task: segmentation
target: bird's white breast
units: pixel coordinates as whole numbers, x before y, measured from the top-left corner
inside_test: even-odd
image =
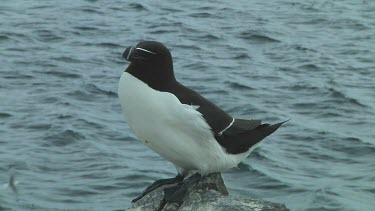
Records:
[[[151,88],[146,84],[135,77],[128,73],[124,72],[120,79],[118,92],[122,109],[129,126],[143,143],[171,162],[186,171],[197,170],[202,174],[206,174],[234,167],[243,159],[247,156],[247,153],[239,155],[228,155],[216,141],[208,125],[199,112],[189,105],[181,104],[177,97],[170,93],[157,91]]]

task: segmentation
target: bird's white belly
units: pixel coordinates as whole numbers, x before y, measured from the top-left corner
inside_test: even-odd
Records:
[[[118,92],[122,109],[129,126],[134,132],[146,145],[171,162],[185,171],[196,170],[202,174],[206,174],[234,167],[247,155],[230,155],[224,152],[221,147],[214,138],[207,124],[196,116],[196,111],[191,108],[184,110],[184,107],[176,97],[170,93],[157,91],[151,88],[144,83],[128,73],[124,72],[120,79]],[[194,128],[205,128],[209,131],[200,133],[194,131]],[[184,124],[189,121],[191,126]],[[180,121],[182,119],[187,121]]]

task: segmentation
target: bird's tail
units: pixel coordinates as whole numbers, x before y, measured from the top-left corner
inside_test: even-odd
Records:
[[[269,136],[271,134],[277,130],[280,126],[286,122],[287,122],[292,119],[288,119],[288,120],[278,123],[272,125],[268,124],[263,124],[258,126],[256,129],[257,130],[265,137]]]
[[[216,138],[220,145],[224,147],[227,153],[233,154],[237,154],[245,152],[249,150],[253,150],[262,140],[273,133],[283,124],[289,120],[284,121],[273,125],[269,124],[262,124],[253,129],[243,131],[239,133],[228,134],[224,134],[224,137],[218,136]]]

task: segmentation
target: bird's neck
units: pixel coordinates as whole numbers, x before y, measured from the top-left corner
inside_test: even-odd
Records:
[[[174,75],[173,67],[165,67],[161,66],[157,67],[145,66],[130,64],[126,70],[125,71],[147,84],[150,87],[156,90],[161,91],[166,91],[172,86],[177,83],[177,82]]]

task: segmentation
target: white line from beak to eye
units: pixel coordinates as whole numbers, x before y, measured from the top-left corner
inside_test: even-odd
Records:
[[[157,54],[153,52],[142,48],[137,48],[135,49],[141,50],[145,52],[147,52],[155,55]]]
[[[129,58],[133,50],[133,48],[132,46],[128,53],[126,60],[129,60]]]

